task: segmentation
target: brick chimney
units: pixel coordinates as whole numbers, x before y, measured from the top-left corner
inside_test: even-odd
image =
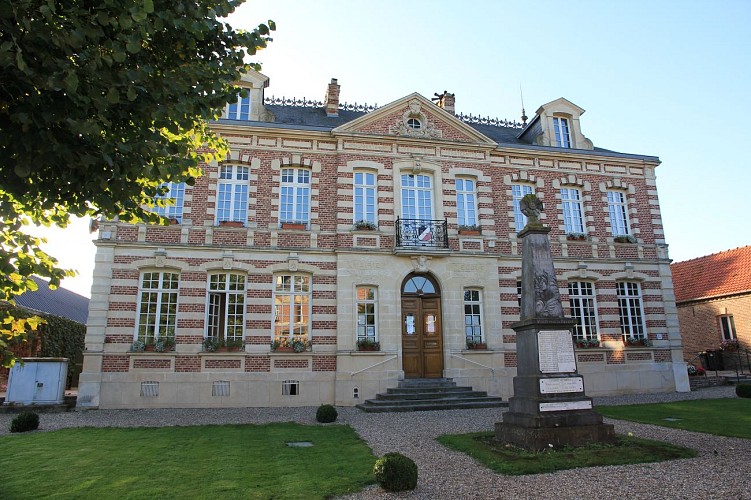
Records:
[[[337,82],[337,78],[332,78],[330,84],[328,84],[327,90],[324,99],[326,113],[327,117],[338,117],[339,102],[340,86]]]
[[[455,114],[455,94],[448,93],[446,90],[444,93],[438,96],[437,105],[446,111],[452,114]]]

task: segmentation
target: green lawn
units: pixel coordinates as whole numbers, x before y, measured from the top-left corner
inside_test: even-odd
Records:
[[[321,499],[356,491],[375,481],[372,471],[376,458],[350,426],[307,426],[291,423],[261,425],[241,425],[146,428],[81,428],[0,436],[0,497],[7,499],[35,498],[118,499],[182,498]],[[289,442],[313,442],[313,447],[291,448],[285,444]]]
[[[692,431],[732,437],[751,438],[751,399],[738,398],[734,399],[711,399],[684,401],[668,403],[613,406],[597,406],[595,410],[605,416],[617,419],[633,421]]]
[[[696,456],[696,451],[666,443],[630,437],[619,437],[619,442],[614,445],[595,445],[557,450],[547,450],[539,452],[529,452],[495,441],[493,432],[482,432],[465,434],[439,436],[438,441],[447,447],[466,453],[493,471],[506,475],[521,475],[545,473],[577,468],[610,465],[619,465],[654,462],[682,458],[690,458]]]

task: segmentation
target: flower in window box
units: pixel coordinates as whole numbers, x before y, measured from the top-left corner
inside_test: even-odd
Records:
[[[230,221],[226,220],[228,221],[220,221],[219,225],[222,227],[244,227],[244,223],[241,221]]]
[[[728,339],[721,341],[721,349],[724,351],[736,351],[740,348],[738,340],[732,339],[734,340],[726,340]]]
[[[590,348],[600,348],[600,341],[597,339],[575,339],[575,343],[577,348],[587,349]]]
[[[168,352],[174,349],[175,344],[174,339],[166,336],[161,336],[155,340],[154,345],[154,352]]]
[[[567,240],[574,241],[586,241],[588,236],[584,233],[571,232],[573,233],[567,233]]]
[[[380,351],[380,343],[372,339],[368,338],[359,338],[356,343],[358,351]]]
[[[632,243],[630,244],[636,243],[636,238],[632,235],[628,234],[630,235],[619,235],[614,237],[614,241],[617,243]]]
[[[304,222],[299,222],[291,221],[289,222],[282,222],[281,225],[282,229],[303,230],[307,229],[307,224]]]
[[[487,349],[487,346],[485,342],[477,341],[469,339],[467,339],[466,344],[467,345],[467,349],[472,350],[483,350]]]
[[[480,226],[476,225],[459,225],[458,230],[459,234],[466,235],[481,235],[481,230]]]
[[[141,352],[145,351],[146,347],[146,343],[140,340],[136,340],[132,343],[131,347],[131,351],[134,352]]]
[[[624,337],[624,346],[636,346],[651,347],[652,343],[651,340],[644,338],[628,337]]]
[[[218,349],[220,344],[219,339],[212,337],[207,337],[203,342],[203,347],[205,352],[216,352]]]
[[[230,340],[226,340],[225,345],[228,351],[240,351],[243,349],[244,345],[244,341],[241,339],[228,339]]]
[[[354,223],[354,229],[359,230],[376,230],[377,228],[376,224],[373,222],[366,220],[359,220]]]
[[[310,349],[310,344],[307,340],[297,337],[292,338],[286,337],[280,337],[271,342],[271,347],[272,351],[285,352],[294,352],[299,353]]]

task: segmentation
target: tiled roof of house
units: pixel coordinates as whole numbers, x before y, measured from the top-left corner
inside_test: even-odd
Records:
[[[46,313],[57,316],[62,317],[84,324],[87,322],[88,313],[89,299],[69,290],[60,287],[54,290],[50,289],[47,281],[34,275],[33,278],[38,286],[38,290],[34,291],[28,291],[15,298],[15,302],[17,306],[32,310],[36,312]]]
[[[681,302],[704,298],[721,296],[751,291],[751,245],[685,261],[671,264],[676,301]]]

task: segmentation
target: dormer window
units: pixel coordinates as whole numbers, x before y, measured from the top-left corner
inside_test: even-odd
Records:
[[[557,147],[566,148],[571,148],[571,140],[569,124],[568,119],[561,117],[553,117],[554,128],[556,144]]]
[[[237,101],[232,103],[227,104],[223,117],[224,118],[235,120],[249,120],[250,118],[251,105],[249,91],[248,94],[245,98],[240,94],[238,94]]]
[[[415,130],[419,130],[422,128],[422,124],[419,119],[413,118],[409,118],[407,121],[407,126],[411,129]]]

